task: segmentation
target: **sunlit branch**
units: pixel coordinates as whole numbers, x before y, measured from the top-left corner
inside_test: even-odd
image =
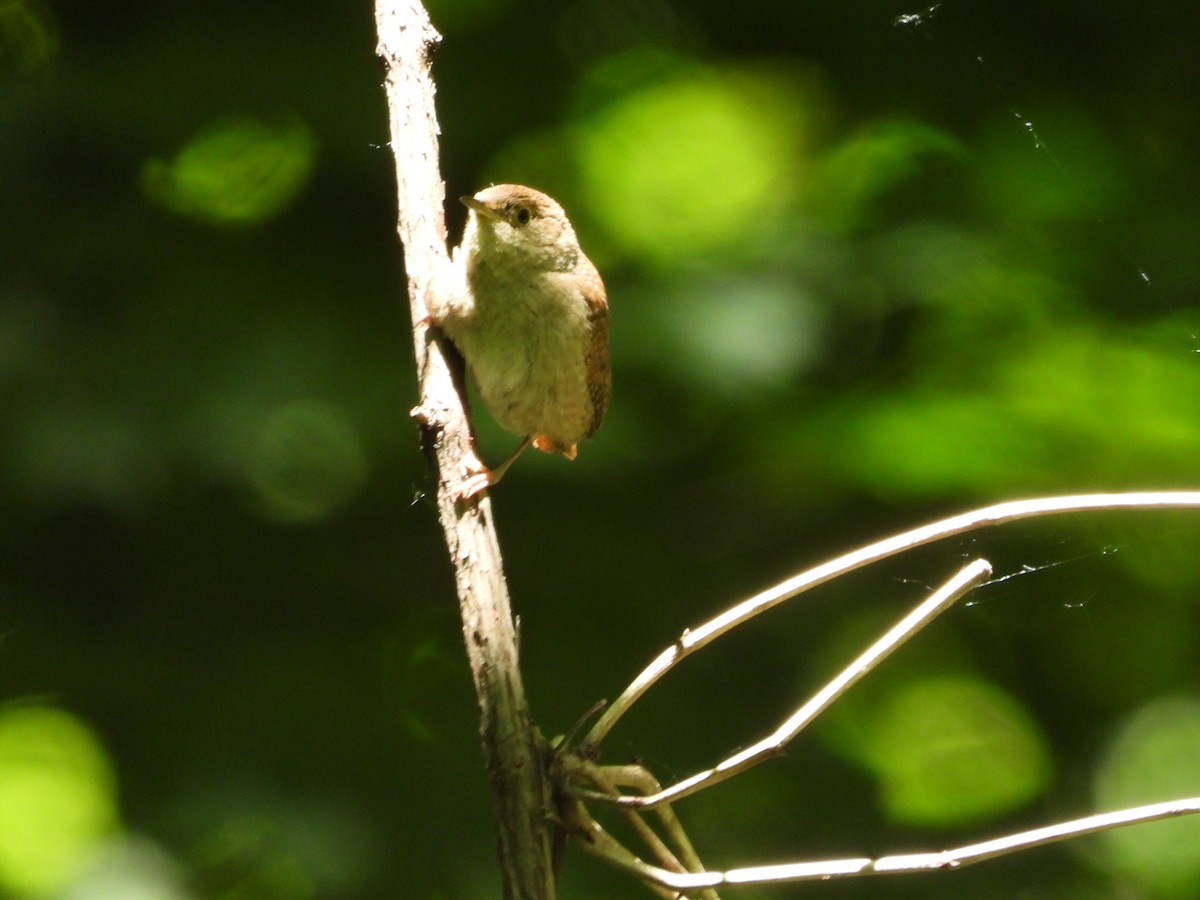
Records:
[[[686,657],[745,621],[812,588],[859,568],[932,542],[976,529],[1039,516],[1097,510],[1187,508],[1200,507],[1200,492],[1133,492],[1129,493],[1078,495],[1006,502],[961,514],[871,544],[810,569],[734,606],[695,629],[685,630],[676,642],[659,654],[595,723],[582,744],[586,748],[596,748],[618,720],[648,688]]]
[[[626,869],[658,886],[681,892],[731,885],[761,885],[879,874],[917,873],[961,868],[971,864],[1067,839],[1127,826],[1180,816],[1200,813],[1200,796],[1099,814],[944,851],[894,855],[877,858],[852,858],[740,868],[723,872],[671,873],[643,863]]]
[[[798,709],[771,734],[747,748],[727,758],[711,769],[698,773],[654,794],[645,796],[629,795],[614,797],[590,793],[580,795],[590,799],[605,800],[621,806],[647,808],[683,797],[742,772],[768,757],[776,754],[829,706],[883,660],[971,589],[991,574],[991,566],[986,560],[975,560],[961,570],[899,621],[863,653]]]

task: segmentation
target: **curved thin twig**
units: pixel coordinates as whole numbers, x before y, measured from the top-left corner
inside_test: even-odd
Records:
[[[979,559],[969,563],[906,615],[833,679],[801,706],[770,735],[722,761],[712,768],[695,774],[653,794],[612,796],[597,792],[579,792],[579,796],[611,803],[622,807],[649,808],[684,797],[742,772],[768,757],[775,755],[837,699],[932,620],[991,574],[992,569],[988,561]]]
[[[620,859],[606,858],[650,883],[676,891],[685,892],[731,885],[762,885],[883,874],[915,873],[953,869],[1016,852],[1106,830],[1186,815],[1200,813],[1200,796],[1099,814],[939,852],[901,854],[875,858],[851,858],[739,868],[721,872],[673,873],[645,863],[625,851]],[[597,855],[604,855],[608,847],[596,849]]]
[[[1076,495],[1005,502],[944,519],[863,547],[808,570],[734,606],[693,630],[685,630],[676,642],[664,650],[635,679],[595,723],[583,742],[583,749],[594,750],[617,722],[646,690],[683,659],[743,622],[807,590],[864,566],[932,542],[976,529],[1039,516],[1097,510],[1186,508],[1200,508],[1200,491],[1182,492],[1141,492]]]

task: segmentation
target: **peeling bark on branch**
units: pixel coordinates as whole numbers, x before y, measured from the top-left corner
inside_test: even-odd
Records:
[[[550,849],[553,826],[544,744],[532,724],[519,671],[516,636],[489,499],[461,506],[452,498],[471,450],[470,425],[440,338],[426,323],[427,300],[448,283],[445,275],[449,262],[444,215],[445,191],[438,167],[438,131],[429,61],[440,38],[417,0],[377,0],[378,53],[386,64],[386,84],[398,189],[398,233],[403,244],[421,403],[411,413],[420,426],[422,443],[438,473],[438,509],[455,575],[467,653],[480,706],[482,743],[499,829],[499,850],[505,897],[514,900],[551,900],[555,895]]]

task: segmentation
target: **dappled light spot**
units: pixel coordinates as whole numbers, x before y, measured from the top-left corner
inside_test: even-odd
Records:
[[[57,58],[59,47],[57,29],[45,4],[25,2],[21,0],[4,0],[0,5],[0,77],[16,77],[32,75],[47,68]]]
[[[963,151],[958,141],[940,129],[912,121],[883,121],[870,122],[825,155],[816,168],[803,200],[803,207],[825,226],[839,232],[849,232],[871,222],[874,204],[884,192],[916,173],[926,156],[960,156]]]
[[[773,76],[696,69],[626,95],[595,116],[581,132],[580,161],[586,193],[595,217],[605,224],[611,239],[636,255],[664,261],[732,248],[761,234],[793,197],[797,182],[804,178],[802,100],[788,81]]]
[[[301,796],[280,793],[263,783],[243,783],[207,789],[191,810],[200,826],[199,835],[189,848],[188,859],[192,881],[206,887],[203,896],[252,900],[311,900],[319,898],[372,896],[366,885],[379,876],[380,857],[396,852],[396,844],[391,835],[381,839],[357,802],[349,805],[329,794],[317,792]],[[409,896],[402,889],[395,896]]]
[[[194,851],[194,864],[212,880],[221,882],[226,896],[265,898],[272,900],[305,900],[316,896],[316,884],[310,863],[301,857],[291,843],[287,827],[264,816],[245,815],[229,819],[204,837]]]
[[[930,322],[929,333],[922,337],[919,349],[934,354],[932,363],[940,360],[943,353],[952,353],[970,343],[990,343],[994,351],[1005,349],[994,340],[997,334],[1009,339],[1032,330],[1043,333],[1062,321],[1064,313],[1078,309],[1078,298],[1068,285],[1036,269],[1003,261],[996,253],[996,248],[967,231],[956,227],[923,223],[894,230],[877,244],[875,259],[880,265],[881,277],[921,305],[937,311],[937,322]]]
[[[854,469],[856,474],[886,496],[961,490],[963,485],[983,485],[1013,481],[1025,477],[1035,464],[1028,458],[1037,448],[1027,448],[1027,438],[989,410],[986,403],[948,385],[943,391],[932,388],[913,390],[902,401],[899,397],[870,411],[864,407],[862,420],[851,423],[853,432],[842,452],[834,458]]]
[[[678,353],[679,369],[706,391],[716,390],[728,396],[759,395],[764,387],[778,387],[811,363],[818,352],[821,315],[797,283],[754,275],[739,279],[713,277],[682,281],[668,287],[669,296],[656,296],[652,311],[663,323],[652,347],[657,354],[667,350]]]
[[[1102,811],[1200,795],[1200,697],[1167,697],[1148,704],[1131,716],[1113,739],[1095,776],[1094,789],[1097,809]],[[1099,840],[1108,866],[1150,890],[1157,897],[1192,898],[1200,892],[1200,818],[1185,818],[1107,832]]]
[[[101,745],[89,728],[72,715],[51,707],[32,705],[11,705],[0,712],[0,893],[7,895],[44,894],[60,890],[75,878],[100,842],[119,828],[114,773]]]
[[[170,160],[148,160],[143,170],[143,185],[150,199],[181,215],[227,225],[254,224],[281,212],[306,186],[314,163],[315,145],[307,128],[298,120],[269,124],[249,119],[237,119],[218,123],[197,134]]]
[[[1030,353],[1010,359],[1001,373],[1001,398],[1011,409],[1017,421],[1023,420],[1044,434],[1062,441],[1062,456],[1076,465],[1085,447],[1089,455],[1103,459],[1110,473],[1136,478],[1154,471],[1156,478],[1189,478],[1194,472],[1194,461],[1200,453],[1200,424],[1194,416],[1196,396],[1200,396],[1200,373],[1192,360],[1172,351],[1163,351],[1112,333],[1065,329],[1041,346],[1033,345]]]
[[[90,857],[84,869],[70,887],[58,895],[58,900],[191,900],[196,895],[187,887],[188,878],[181,866],[160,847],[148,839],[137,835],[125,835],[105,842]]]
[[[879,707],[869,712],[870,719],[861,729],[860,757],[880,781],[882,803],[890,819],[910,825],[953,827],[1001,815],[1024,805],[1043,791],[1050,780],[1050,759],[1047,747],[1033,720],[1011,695],[986,681],[964,676],[942,676],[905,680],[879,695]]]
[[[1024,340],[1022,353],[994,362],[978,356],[963,377],[944,376],[935,383],[894,391],[885,401],[864,406],[846,434],[838,462],[888,497],[968,490],[985,492],[1016,483],[1023,488],[1118,483],[1152,473],[1161,482],[1191,478],[1200,450],[1200,425],[1194,416],[1195,398],[1200,395],[1200,370],[1185,356],[1140,345],[1106,332],[1067,325]]]
[[[308,522],[325,517],[340,509],[357,494],[366,478],[366,461],[361,436],[339,407],[318,400],[299,400],[281,407],[266,416],[258,427],[252,455],[247,461],[247,475],[258,507],[267,518],[290,522]]]

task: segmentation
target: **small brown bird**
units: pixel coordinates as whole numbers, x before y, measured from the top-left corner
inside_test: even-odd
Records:
[[[485,405],[503,428],[524,438],[505,462],[490,470],[478,460],[457,493],[465,500],[498,482],[527,445],[574,460],[577,443],[597,432],[610,401],[609,310],[605,290],[596,268],[583,253],[565,212],[554,199],[529,187],[503,183],[460,200],[471,209],[461,245],[452,255],[453,289],[445,292],[442,308],[431,310],[431,318],[459,348]]]

